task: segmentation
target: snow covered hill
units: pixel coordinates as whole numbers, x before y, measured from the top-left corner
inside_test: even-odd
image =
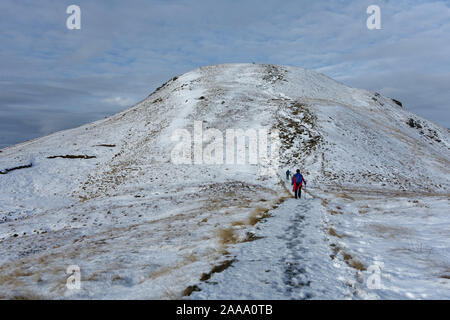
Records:
[[[399,102],[375,93],[347,87],[321,74],[300,68],[250,64],[228,64],[200,68],[170,80],[141,102],[131,108],[106,119],[3,149],[0,155],[0,298],[157,298],[237,298],[246,296],[238,293],[253,292],[248,298],[450,298],[449,166],[450,160],[449,131],[405,110]],[[225,135],[228,129],[278,130],[281,143],[278,175],[261,175],[261,164],[208,164],[197,162],[194,153],[191,165],[173,162],[173,153],[180,145],[173,133],[183,128],[195,134],[195,124],[200,122],[204,130],[213,129]],[[309,198],[294,202],[284,179],[284,170],[300,168],[306,177]],[[248,269],[248,257],[263,252],[271,242],[280,249],[268,255],[275,276],[267,276],[263,259]],[[73,264],[80,267],[82,288],[68,290],[66,269]],[[374,263],[381,267],[381,287],[367,286],[367,279]],[[249,290],[250,285],[264,290]]]

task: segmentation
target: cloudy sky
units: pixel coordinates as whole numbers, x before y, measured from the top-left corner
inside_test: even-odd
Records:
[[[141,100],[167,79],[200,66],[220,63],[239,62],[269,63],[298,66],[316,70],[348,85],[377,91],[401,101],[407,109],[448,128],[450,124],[450,1],[365,1],[330,1],[194,0],[186,1],[164,0],[107,0],[56,0],[24,1],[2,0],[0,6],[0,148],[12,144],[108,116]],[[81,7],[81,30],[68,30],[66,26],[66,9],[71,3]],[[366,26],[367,8],[371,3],[381,7],[381,30],[368,30]]]

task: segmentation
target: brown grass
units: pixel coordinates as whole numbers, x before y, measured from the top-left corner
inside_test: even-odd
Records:
[[[332,243],[333,244],[330,244],[331,249],[332,247],[333,254],[330,255],[330,258],[333,260],[337,254],[338,254],[341,249],[336,244]]]
[[[213,267],[211,271],[211,275],[213,273],[219,273],[223,271],[229,267],[231,266],[234,261],[235,260],[225,260],[220,264],[216,266]]]
[[[341,236],[337,234],[333,228],[329,228],[328,233],[330,235],[336,237],[341,238]]]
[[[343,257],[345,262],[351,267],[360,271],[365,271],[366,269],[364,265],[359,261],[354,258],[349,254],[345,253],[347,252],[342,252]]]
[[[360,271],[365,271],[366,269],[364,265],[359,261],[354,259],[353,259],[349,261],[348,265],[351,267]]]
[[[68,159],[91,159],[96,158],[96,156],[80,155],[59,155],[55,156],[49,156],[46,158],[51,159],[59,158]]]
[[[12,297],[8,297],[8,299],[13,300],[41,300],[45,299],[44,297],[31,293],[25,293],[25,294],[10,296]],[[1,296],[0,296],[1,299],[3,297]]]
[[[264,208],[260,207],[256,207],[247,219],[247,224],[252,226],[254,225],[262,219],[270,217],[270,214],[268,214],[269,209]]]
[[[342,254],[345,261],[347,261],[353,258],[352,257],[352,256],[344,252]]]
[[[355,199],[346,193],[344,192],[340,192],[342,193],[337,193],[336,196],[346,199],[352,200],[356,200]]]
[[[200,281],[205,281],[209,279],[210,279],[211,275],[211,273],[202,273],[201,278],[200,276]]]
[[[225,229],[220,229],[217,231],[220,243],[225,245],[226,244],[237,243],[237,236],[236,236],[233,228],[223,228]]]
[[[205,281],[211,278],[211,275],[215,273],[219,273],[222,272],[229,267],[230,267],[235,260],[224,260],[223,262],[218,265],[214,266],[209,273],[203,273],[201,276],[200,281]]]

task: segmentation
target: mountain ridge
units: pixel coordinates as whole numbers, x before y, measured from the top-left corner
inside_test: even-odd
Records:
[[[130,108],[105,119],[3,149],[0,155],[0,170],[32,164],[30,168],[19,169],[0,176],[0,240],[4,247],[0,261],[0,289],[0,297],[36,295],[47,297],[159,298],[177,296],[220,261],[233,259],[227,248],[251,240],[258,222],[269,218],[271,212],[292,195],[284,182],[284,170],[300,168],[306,177],[310,194],[330,203],[330,195],[343,194],[350,198],[365,189],[365,195],[377,192],[389,197],[448,196],[450,184],[448,177],[450,160],[448,131],[401,108],[394,100],[365,90],[350,88],[326,76],[307,69],[272,65],[224,64],[199,68],[171,79],[143,100]],[[260,163],[239,165],[173,164],[171,153],[179,141],[173,141],[173,133],[181,129],[193,134],[195,121],[201,122],[204,129],[215,129],[222,133],[229,129],[271,129],[279,131],[280,155],[276,175],[260,175]],[[84,273],[85,288],[80,292],[66,291],[63,273],[69,263],[79,265]]]

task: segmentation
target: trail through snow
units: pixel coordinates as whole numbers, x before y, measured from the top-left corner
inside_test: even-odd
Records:
[[[257,237],[263,237],[258,240],[237,245],[228,250],[236,257],[236,261],[227,269],[220,273],[216,273],[207,281],[199,285],[200,291],[194,293],[190,298],[197,299],[324,299],[328,298],[339,299],[352,298],[353,294],[349,287],[345,283],[344,278],[336,275],[344,271],[339,264],[330,263],[330,249],[327,238],[322,231],[323,225],[323,213],[320,199],[313,198],[310,194],[303,193],[302,199],[288,199],[271,212],[272,217],[260,224],[255,231]]]
[[[291,198],[286,200],[270,213],[271,217],[258,224],[254,231],[256,240],[231,246],[228,250],[234,258],[233,264],[222,272],[213,274],[211,278],[199,285],[200,291],[194,293],[191,298],[198,299],[448,299],[450,295],[448,276],[449,255],[445,237],[439,236],[447,233],[443,221],[447,212],[449,197],[414,194],[406,194],[402,197],[389,197],[365,190],[363,194],[345,194],[313,189],[299,200]],[[409,228],[409,224],[417,226],[416,219],[423,221],[420,228]],[[366,211],[368,207],[373,208],[371,212]],[[329,209],[334,208],[340,212]]]

